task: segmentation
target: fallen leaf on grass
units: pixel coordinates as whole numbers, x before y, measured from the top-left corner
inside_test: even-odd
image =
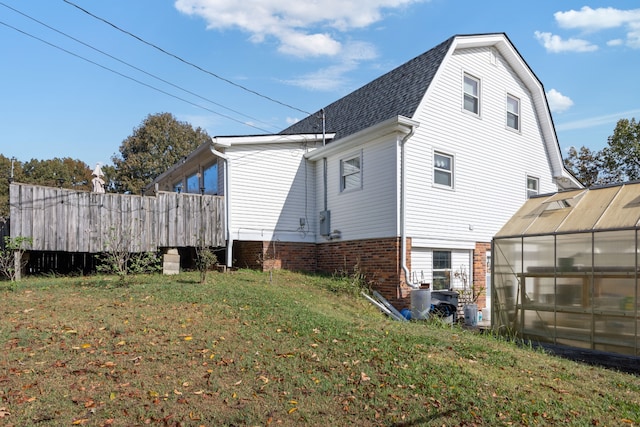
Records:
[[[0,408],[0,418],[3,418],[10,415],[10,412],[5,409],[7,408]]]
[[[296,407],[294,407],[288,410],[288,414],[292,414],[294,412],[298,410],[298,408]]]
[[[86,418],[79,418],[81,419],[77,419],[72,422],[72,425],[82,425],[88,422],[90,420]]]

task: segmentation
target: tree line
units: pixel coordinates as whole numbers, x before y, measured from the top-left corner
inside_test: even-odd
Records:
[[[201,128],[193,128],[189,123],[178,121],[171,113],[160,113],[152,115],[148,115],[138,127],[134,128],[133,133],[122,141],[118,152],[111,157],[113,165],[102,166],[106,192],[138,194],[156,177],[187,156],[201,144],[210,140],[209,135]],[[54,187],[90,191],[93,169],[83,161],[67,157],[44,160],[33,159],[23,162],[17,159],[12,159],[0,154],[0,222],[9,217],[9,181]]]
[[[603,149],[595,151],[583,146],[579,149],[571,147],[564,161],[566,168],[587,187],[620,183],[640,180],[640,123],[634,118],[630,119],[620,119],[617,123],[612,135],[608,137],[607,144]]]

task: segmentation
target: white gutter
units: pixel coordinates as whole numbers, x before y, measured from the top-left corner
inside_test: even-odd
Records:
[[[213,155],[221,159],[225,162],[224,177],[225,219],[227,246],[226,266],[231,269],[233,261],[233,256],[232,252],[233,248],[233,239],[231,231],[231,206],[230,183],[230,162],[229,157],[215,149],[215,138],[212,138],[212,145],[210,146],[210,150]]]
[[[416,126],[411,126],[408,134],[404,136],[400,142],[401,154],[401,186],[400,195],[401,199],[400,208],[401,248],[401,264],[404,272],[406,284],[415,289],[419,289],[419,285],[412,283],[410,276],[410,272],[406,263],[406,253],[407,247],[406,238],[406,222],[405,218],[406,214],[406,180],[405,165],[406,161],[405,148],[405,143],[414,135]]]

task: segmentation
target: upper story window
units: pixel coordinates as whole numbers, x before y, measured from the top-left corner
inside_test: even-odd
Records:
[[[520,131],[520,100],[513,96],[507,94],[507,104],[506,119],[507,127],[516,130]]]
[[[343,191],[362,188],[362,154],[361,152],[357,155],[341,160],[340,165],[341,172],[340,191]]]
[[[453,156],[442,153],[436,152],[434,154],[434,184],[451,188],[453,188]]]
[[[527,198],[534,196],[539,194],[539,179],[535,177],[529,176],[527,176]]]
[[[480,80],[469,75],[465,73],[464,78],[463,86],[464,90],[463,108],[468,111],[477,115],[479,114],[479,106],[480,98],[479,100],[480,88]]]

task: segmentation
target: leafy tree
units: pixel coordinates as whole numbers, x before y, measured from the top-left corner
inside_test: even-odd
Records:
[[[588,148],[583,146],[579,151],[572,147],[564,161],[565,166],[582,182],[587,186],[610,184],[631,181],[640,180],[640,123],[634,119],[622,119],[618,121],[613,134],[608,139],[608,145],[600,151],[592,151]]]
[[[575,147],[571,146],[567,156],[564,160],[565,167],[586,186],[589,187],[600,184],[601,182],[604,166],[601,153],[600,151],[593,151],[586,147],[582,146],[578,152]]]
[[[25,163],[15,160],[13,166],[13,181],[23,183],[67,188],[81,190],[91,190],[91,170],[87,164],[79,160],[68,158],[55,158],[51,160],[41,160],[33,159]],[[0,154],[0,218],[7,218],[9,214],[9,179],[11,175],[11,159]]]
[[[199,127],[194,130],[190,124],[178,121],[171,113],[161,113],[153,115],[149,115],[138,128],[134,129],[133,134],[123,141],[119,149],[120,155],[113,155],[114,170],[105,167],[105,175],[107,175],[107,188],[112,188],[118,192],[127,192],[138,194],[157,177],[190,153],[201,144],[210,140],[209,135]],[[113,172],[113,176],[108,176]]]
[[[613,135],[608,138],[608,146],[603,149],[603,161],[611,179],[620,182],[640,180],[640,122],[636,122],[635,118],[630,119],[622,119],[617,122]]]
[[[9,215],[9,183],[11,175],[11,159],[4,156],[5,155],[0,154],[0,225]],[[19,182],[23,180],[22,171],[22,165],[19,161],[15,160],[13,165],[14,181]]]
[[[92,171],[88,165],[82,161],[69,158],[56,158],[49,160],[41,160],[33,159],[27,162],[22,166],[23,172],[23,182],[31,184],[80,190],[91,190]]]

